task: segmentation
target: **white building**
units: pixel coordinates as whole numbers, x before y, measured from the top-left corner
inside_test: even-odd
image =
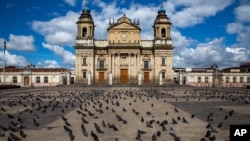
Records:
[[[70,70],[62,68],[22,68],[10,67],[6,67],[4,72],[4,68],[0,68],[0,73],[1,73],[0,77],[0,81],[1,85],[17,85],[22,87],[26,87],[35,86],[33,87],[42,86],[54,86],[62,84],[68,84],[72,83],[73,79],[73,78],[69,77],[71,76]]]
[[[220,70],[217,70],[210,67],[211,68],[174,68],[173,71],[173,77],[174,83],[176,83],[182,85],[188,85],[200,87],[245,87],[250,86],[250,72],[247,71],[249,66],[247,68],[246,64],[243,68],[243,66],[237,67],[228,68]]]

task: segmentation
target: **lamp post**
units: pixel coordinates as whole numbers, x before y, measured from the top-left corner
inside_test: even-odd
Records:
[[[32,76],[32,69],[35,68],[35,65],[30,63],[26,66],[26,70],[27,68],[30,72],[31,78],[31,83],[30,87],[33,87]]]
[[[218,65],[216,64],[211,65],[211,66],[214,70],[215,68],[215,76],[216,74],[214,84],[215,85],[217,86],[217,73]]]
[[[6,78],[5,77],[5,57],[6,45],[6,41],[4,41],[4,52],[3,65],[3,85],[5,85]]]

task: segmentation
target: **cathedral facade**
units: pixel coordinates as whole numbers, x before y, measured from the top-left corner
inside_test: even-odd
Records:
[[[82,11],[81,15],[77,22],[77,35],[75,45],[76,60],[75,65],[75,82],[78,83],[139,83],[167,83],[172,82],[172,55],[173,47],[170,33],[171,27],[171,23],[166,14],[165,9],[161,6],[155,19],[154,23],[152,23],[153,27],[154,38],[151,40],[141,40],[140,36],[141,30],[139,20],[131,21],[125,14],[115,22],[114,20],[111,20],[107,29],[108,39],[102,40],[96,40],[94,35],[95,27],[94,20],[91,15],[90,11],[86,6]],[[99,32],[105,32],[104,30]]]

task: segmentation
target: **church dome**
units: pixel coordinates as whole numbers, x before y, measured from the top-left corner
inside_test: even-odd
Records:
[[[166,12],[163,6],[164,5],[161,5],[159,11],[158,9],[158,13],[163,12],[165,13]]]

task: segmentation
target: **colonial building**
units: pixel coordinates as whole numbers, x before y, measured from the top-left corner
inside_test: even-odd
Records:
[[[11,67],[0,68],[0,74],[1,72],[0,79],[0,85],[17,85],[23,87],[28,87],[35,86],[33,87],[48,86],[55,86],[63,84],[68,84],[73,83],[73,79],[72,77],[70,81],[70,70],[62,68],[18,68],[13,66],[9,66]]]
[[[107,29],[108,39],[102,40],[96,40],[94,35],[95,29],[94,19],[92,17],[89,8],[85,7],[82,11],[81,15],[76,23],[78,31],[74,48],[75,48],[76,57],[75,68],[75,82],[80,83],[153,83],[165,83],[172,82],[172,53],[173,47],[170,32],[171,28],[171,24],[163,7],[161,6],[155,19],[154,23],[152,23],[153,26],[154,40],[141,40],[140,34],[141,30],[139,20],[132,20],[125,15],[115,21],[116,20],[110,20],[109,25]],[[101,33],[106,31],[97,31]]]
[[[210,67],[206,68],[173,68],[173,79],[175,83],[182,85],[188,85],[200,87],[246,87],[250,87],[250,72],[248,71],[250,67],[250,63],[248,62],[246,63],[242,63],[240,66],[227,68],[220,70],[215,69]]]

